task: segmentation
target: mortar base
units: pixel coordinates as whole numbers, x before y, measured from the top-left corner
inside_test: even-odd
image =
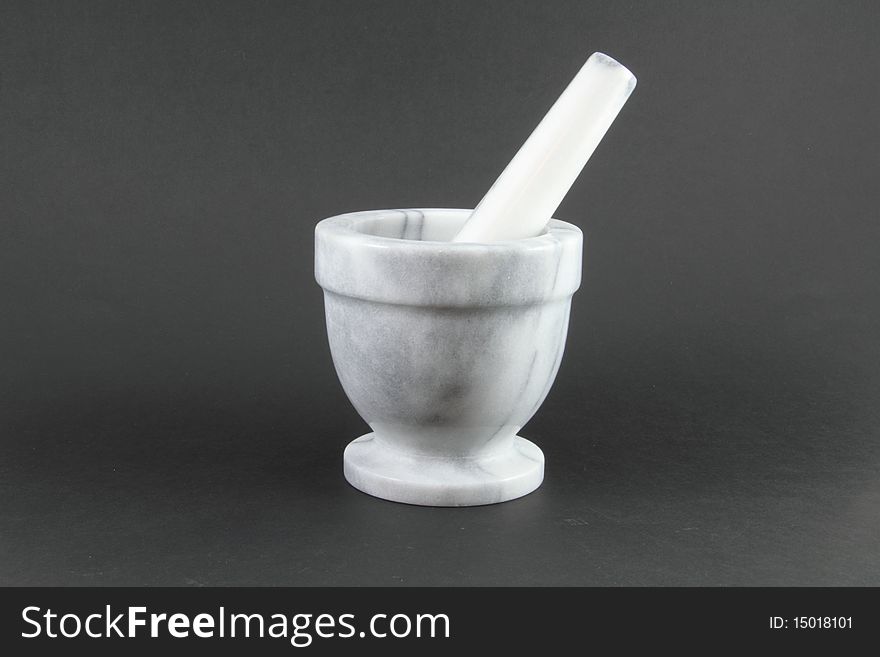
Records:
[[[466,458],[422,457],[403,454],[375,440],[371,432],[355,440],[346,447],[344,455],[344,474],[347,481],[358,490],[382,499],[416,505],[444,507],[485,505],[503,502],[518,498],[534,491],[542,483],[544,471],[544,455],[536,445],[517,435],[508,451],[486,457]]]

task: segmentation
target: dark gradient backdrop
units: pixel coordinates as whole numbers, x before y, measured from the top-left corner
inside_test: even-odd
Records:
[[[158,2],[3,3],[0,18],[0,584],[474,584],[583,585],[880,584],[880,121],[880,13],[873,2]],[[640,77],[636,92],[556,215],[581,225],[587,236],[583,285],[574,302],[567,352],[554,390],[524,433],[547,453],[547,482],[535,495],[505,505],[461,510],[416,508],[375,500],[349,488],[340,472],[343,445],[366,430],[336,381],[324,333],[322,295],[313,280],[313,226],[321,218],[344,211],[385,207],[474,205],[590,53],[599,49],[617,57]]]

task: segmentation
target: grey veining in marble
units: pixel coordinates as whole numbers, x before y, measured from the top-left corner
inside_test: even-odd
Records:
[[[457,506],[496,503],[525,495],[539,486],[543,478],[543,454],[534,444],[516,435],[546,398],[560,364],[566,338],[571,296],[581,283],[582,231],[570,224],[552,219],[543,235],[522,240],[480,244],[449,241],[467,219],[471,210],[421,209],[358,212],[325,219],[316,228],[316,279],[324,290],[327,329],[333,361],[346,394],[373,432],[352,442],[345,451],[344,470],[347,480],[360,490],[385,499],[422,505]]]

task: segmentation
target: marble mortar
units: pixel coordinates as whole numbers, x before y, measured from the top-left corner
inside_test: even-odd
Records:
[[[544,457],[537,445],[517,435],[543,402],[559,369],[567,333],[571,297],[581,282],[582,232],[574,225],[553,219],[538,237],[486,244],[450,241],[473,211],[461,209],[413,209],[355,212],[325,219],[316,226],[315,278],[324,291],[327,330],[333,362],[344,391],[373,432],[351,441],[344,453],[344,476],[357,489],[383,499],[429,506],[465,506],[504,502],[533,492],[543,481]]]

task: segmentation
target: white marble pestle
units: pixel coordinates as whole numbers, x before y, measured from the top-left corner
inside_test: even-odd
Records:
[[[628,69],[607,55],[597,52],[590,57],[490,189],[452,241],[486,243],[535,237],[541,233],[609,128],[635,87],[636,79]]]

